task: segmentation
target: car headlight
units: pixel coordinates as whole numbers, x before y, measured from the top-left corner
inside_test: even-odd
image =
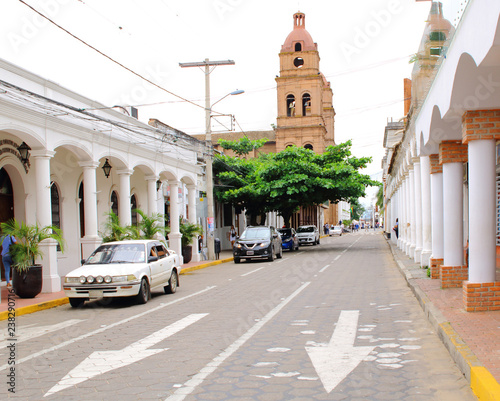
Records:
[[[113,276],[112,278],[112,282],[120,282],[133,281],[137,280],[136,276],[132,274],[132,275]]]
[[[78,283],[80,282],[80,278],[78,277],[65,277],[65,283]]]
[[[108,276],[105,277],[104,280],[105,283],[111,283],[112,281],[112,277],[108,275]]]
[[[96,278],[96,282],[99,284],[103,283],[104,279],[102,276],[97,276]]]
[[[269,246],[270,244],[270,242],[261,242],[263,243],[259,244],[260,247],[265,248]]]
[[[82,284],[84,284],[86,281],[86,277],[84,276],[82,276],[79,278],[79,282]]]
[[[89,275],[86,279],[89,284],[92,284],[94,282],[95,278],[93,276]]]
[[[241,247],[242,249],[242,245],[240,243],[236,243],[238,244],[235,244],[236,248],[240,249]]]

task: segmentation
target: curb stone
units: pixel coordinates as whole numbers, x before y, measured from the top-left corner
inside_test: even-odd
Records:
[[[453,328],[451,323],[447,321],[442,313],[429,299],[423,290],[417,285],[411,273],[398,258],[394,250],[394,245],[386,239],[388,245],[400,272],[403,276],[422,308],[428,320],[436,331],[436,332],[453,359],[467,380],[475,396],[482,401],[500,401],[500,385],[487,369],[483,366],[477,357]]]

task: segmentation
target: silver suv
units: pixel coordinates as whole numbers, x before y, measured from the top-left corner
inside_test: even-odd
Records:
[[[310,244],[315,245],[320,243],[320,236],[318,228],[314,225],[306,225],[298,227],[297,232],[297,236],[299,240],[300,245],[306,244]]]

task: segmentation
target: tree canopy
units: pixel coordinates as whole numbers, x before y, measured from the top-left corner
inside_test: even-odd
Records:
[[[378,183],[358,171],[363,168],[370,162],[371,158],[355,158],[350,151],[351,141],[342,144],[328,147],[323,154],[316,154],[312,150],[292,146],[278,153],[262,154],[255,158],[248,159],[218,155],[214,161],[215,193],[218,200],[222,202],[245,208],[252,217],[270,211],[277,211],[284,219],[287,226],[292,215],[301,206],[318,205],[328,201],[335,203],[341,200],[352,201],[364,196],[366,187]]]

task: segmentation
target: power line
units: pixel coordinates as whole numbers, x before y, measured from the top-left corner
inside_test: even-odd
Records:
[[[147,82],[157,88],[169,94],[182,100],[195,106],[204,109],[206,108],[193,102],[189,100],[166,89],[145,77],[129,68],[86,42],[70,32],[28,4],[23,0],[17,0],[51,23],[66,33],[86,46],[90,48],[109,60],[114,63],[128,71],[134,75]]]

